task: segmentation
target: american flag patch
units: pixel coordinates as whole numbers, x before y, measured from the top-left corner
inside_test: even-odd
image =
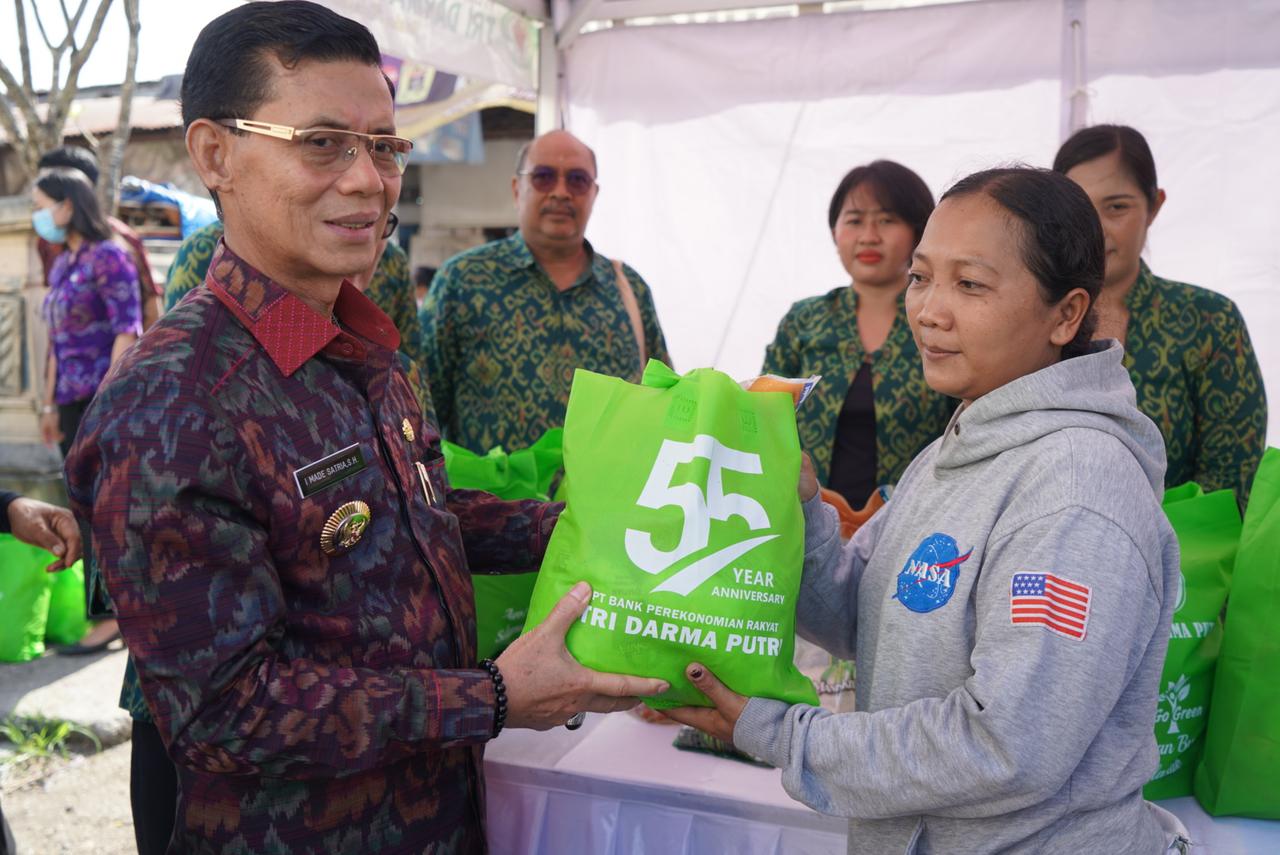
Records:
[[[1091,591],[1088,587],[1048,573],[1018,573],[1013,576],[1011,587],[1011,620],[1014,625],[1037,625],[1069,638],[1081,640],[1085,637],[1090,607]]]

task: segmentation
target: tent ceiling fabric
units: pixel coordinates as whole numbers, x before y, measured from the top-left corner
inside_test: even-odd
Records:
[[[547,5],[546,0],[497,0],[502,5],[532,20],[545,20],[547,15]]]
[[[552,18],[555,22],[558,41],[569,44],[577,37],[582,26],[589,23],[661,19],[676,16],[705,15],[719,13],[729,14],[753,10],[775,10],[781,14],[803,14],[860,10],[873,11],[931,5],[971,2],[975,0],[831,0],[802,0],[795,2],[780,0],[551,0]],[[522,0],[511,0],[504,4],[514,8]],[[523,0],[525,6],[536,0]]]
[[[326,5],[338,12],[360,21],[373,33],[384,53],[407,60],[429,64],[460,76],[503,84],[523,90],[534,90],[537,86],[537,59],[541,24],[494,0],[451,0],[447,2],[425,2],[421,0],[381,0],[373,4],[366,0],[325,0]]]
[[[612,28],[584,34],[563,55],[566,125],[597,150],[601,190],[588,236],[601,251],[632,263],[652,285],[674,357],[681,370],[712,364],[741,377],[757,371],[777,323],[793,301],[845,284],[825,222],[826,203],[840,176],[855,164],[886,156],[914,168],[938,195],[956,179],[976,169],[1016,161],[1047,166],[1061,140],[1064,87],[1064,0],[979,0],[888,11],[796,16],[746,23]],[[1130,123],[1148,135],[1169,200],[1151,231],[1147,256],[1157,274],[1219,290],[1238,302],[1249,324],[1273,402],[1280,400],[1280,301],[1273,296],[1280,277],[1280,207],[1274,202],[1280,184],[1280,71],[1280,0],[1225,5],[1194,0],[1085,0],[1083,14],[1089,121]],[[1280,445],[1280,419],[1271,419],[1270,442]]]

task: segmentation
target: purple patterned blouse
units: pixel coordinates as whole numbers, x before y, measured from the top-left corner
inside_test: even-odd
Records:
[[[92,397],[108,371],[113,344],[117,334],[141,334],[141,309],[136,268],[128,252],[110,241],[86,242],[76,251],[67,251],[58,256],[49,274],[50,290],[45,299],[43,311],[57,365],[55,402],[65,405]]]

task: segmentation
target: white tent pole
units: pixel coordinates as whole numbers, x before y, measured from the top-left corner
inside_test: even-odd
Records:
[[[561,127],[561,53],[557,46],[556,32],[553,24],[549,22],[540,28],[539,37],[538,87],[535,120],[535,136]]]
[[[584,25],[595,18],[595,13],[603,0],[571,0],[571,10],[564,22],[557,22],[555,38],[557,47],[562,51],[567,50],[577,38]]]
[[[1085,22],[1085,0],[1063,0],[1062,58],[1061,73],[1062,107],[1060,129],[1060,141],[1064,141],[1072,134],[1088,124],[1088,104],[1087,74],[1085,60],[1086,31]]]

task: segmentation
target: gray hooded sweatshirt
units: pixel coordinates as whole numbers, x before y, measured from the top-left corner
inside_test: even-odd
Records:
[[[842,714],[760,698],[750,700],[736,726],[734,744],[782,769],[786,792],[820,812],[850,818],[849,853],[1097,853],[1154,855],[1165,850],[1165,837],[1140,791],[1158,764],[1154,730],[1158,685],[1180,578],[1177,542],[1160,508],[1165,458],[1159,430],[1138,409],[1119,343],[1109,342],[985,394],[955,416],[944,435],[912,461],[890,502],[841,549],[835,514],[815,499],[806,504],[806,559],[797,613],[800,635],[857,664],[855,712]]]

